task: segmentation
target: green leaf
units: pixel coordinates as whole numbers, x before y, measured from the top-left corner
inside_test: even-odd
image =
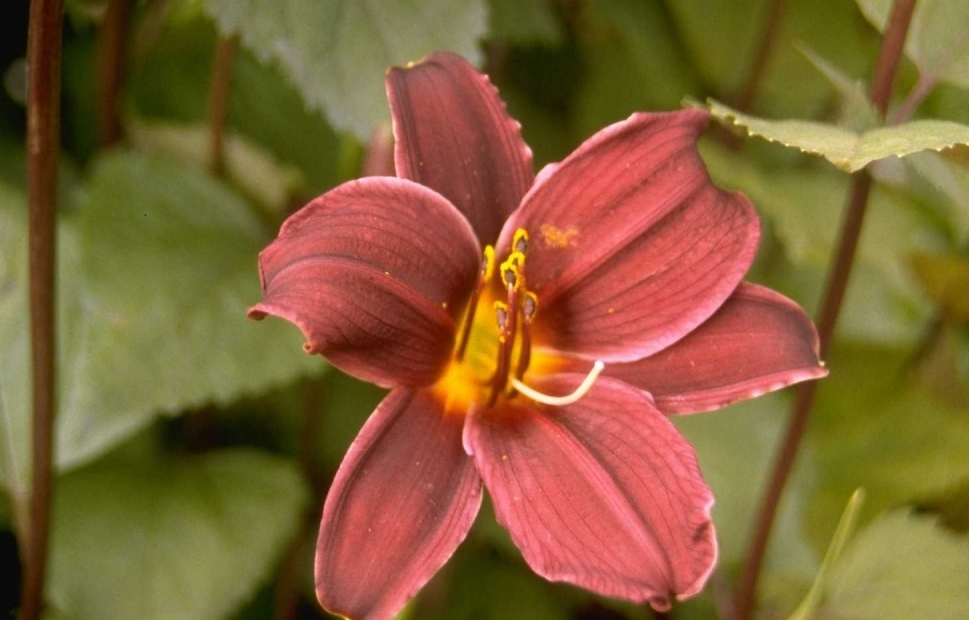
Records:
[[[765,263],[770,271],[763,277],[773,286],[794,297],[807,308],[816,307],[818,294],[823,288],[826,269],[831,258],[850,178],[829,167],[780,167],[720,148],[713,141],[702,145],[703,156],[715,180],[722,185],[744,191],[758,208],[790,263],[776,260]],[[934,309],[913,277],[909,260],[913,253],[935,251],[948,245],[945,235],[935,228],[935,220],[927,221],[907,197],[876,184],[870,196],[870,210],[879,215],[866,221],[838,328],[839,334],[859,340],[899,344],[912,342],[921,336],[924,323]],[[763,145],[773,151],[786,152],[778,146]]]
[[[534,45],[557,46],[562,44],[564,40],[563,30],[551,3],[546,0],[489,0],[489,38],[521,45]]]
[[[224,403],[321,370],[322,361],[301,353],[299,331],[281,321],[252,322],[245,318],[246,308],[260,298],[256,257],[269,238],[247,204],[208,177],[160,158],[117,152],[98,161],[75,213],[62,219],[59,250],[58,299],[59,409],[57,423],[58,465],[64,467],[90,459],[145,426],[161,414],[174,415],[209,402]],[[18,479],[25,480],[29,382],[27,370],[26,297],[25,212],[4,204],[0,210],[0,234],[11,236],[0,253],[4,295],[0,296],[0,357],[4,415],[9,421],[9,458]]]
[[[918,67],[923,79],[935,78],[969,88],[969,0],[920,0],[916,4],[905,42],[906,53]],[[893,0],[857,0],[858,5],[869,22],[880,31],[884,31],[893,4]]]
[[[310,107],[324,109],[335,127],[352,132],[362,140],[368,139],[375,126],[389,117],[384,94],[383,78],[387,67],[415,61],[436,50],[453,50],[474,62],[478,61],[477,40],[487,32],[487,12],[483,0],[434,0],[417,3],[407,0],[387,0],[378,3],[371,0],[208,0],[208,7],[222,32],[239,34],[243,43],[263,61],[276,61]]]
[[[76,620],[208,620],[225,617],[239,608],[269,576],[302,521],[309,494],[294,463],[256,451],[236,449],[192,457],[173,458],[150,463],[110,460],[66,474],[57,481],[53,518],[48,600]]]
[[[737,564],[743,557],[750,531],[751,507],[756,506],[767,479],[777,443],[781,436],[790,404],[784,393],[777,393],[729,407],[709,414],[673,417],[673,421],[695,447],[704,476],[716,498],[713,515],[719,541],[721,563],[725,565]],[[785,500],[780,510],[766,561],[766,570],[808,581],[814,576],[817,566],[817,558],[802,534],[801,514],[805,512],[806,503],[814,475],[813,455],[809,449],[803,452],[799,464],[786,489]]]
[[[868,130],[878,125],[878,113],[868,97],[864,83],[860,80],[850,78],[839,69],[819,54],[805,46],[800,46],[800,51],[823,76],[835,87],[841,98],[841,124],[855,131],[863,131]]]
[[[913,267],[920,281],[928,293],[950,320],[966,323],[969,321],[969,258],[962,256],[936,256],[924,254],[918,254],[913,257]]]
[[[809,436],[822,472],[810,513],[810,522],[814,533],[821,531],[840,511],[844,497],[860,486],[866,489],[866,514],[871,515],[889,507],[930,497],[946,490],[969,476],[969,423],[963,410],[939,401],[907,378],[906,357],[900,351],[879,347],[842,346],[833,351],[828,362],[831,373],[821,386]]]
[[[301,172],[291,165],[283,165],[269,153],[234,132],[230,132],[223,138],[225,176],[247,196],[278,219],[291,204],[293,195],[305,184]],[[127,124],[129,135],[134,145],[144,152],[163,155],[191,165],[204,172],[209,164],[209,129],[201,124],[185,124],[154,120],[131,118]]]
[[[832,88],[822,76],[814,72],[795,44],[808,46],[824,57],[837,59],[839,65],[848,75],[864,75],[869,71],[877,50],[877,38],[869,31],[858,27],[857,11],[851,3],[840,0],[812,0],[808,2],[786,2],[782,18],[775,31],[774,49],[765,68],[755,106],[779,116],[816,117],[831,106]],[[716,2],[698,2],[694,0],[666,0],[664,4],[670,14],[679,45],[684,48],[706,87],[705,91],[729,101],[741,91],[747,80],[772,0],[720,0]]]
[[[767,120],[743,114],[716,101],[709,99],[708,106],[712,114],[724,125],[738,127],[751,136],[755,136],[809,153],[821,156],[845,171],[852,172],[862,169],[871,162],[893,156],[899,157],[927,150],[938,151],[958,145],[969,145],[969,126],[942,120],[918,120],[894,126],[875,128],[861,133],[821,122],[798,120]]]
[[[861,620],[911,620],[915,618],[930,618],[934,620],[964,620],[969,614],[969,537],[956,535],[938,527],[934,518],[915,515],[904,511],[895,511],[881,516],[856,537],[833,572],[828,591],[828,602],[822,613],[827,617]]]
[[[814,613],[821,603],[823,593],[830,578],[830,574],[837,563],[845,545],[853,532],[858,513],[864,499],[864,490],[858,489],[851,496],[832,537],[831,542],[825,555],[818,573],[808,593],[803,601],[788,620],[810,620],[814,617]]]
[[[357,156],[346,157],[347,144],[355,141],[336,135],[319,112],[308,110],[297,90],[279,74],[275,67],[258,62],[245,48],[239,48],[234,57],[227,127],[257,147],[262,147],[283,166],[298,166],[308,184],[307,193],[312,196],[332,187],[355,172]],[[211,22],[203,16],[189,17],[169,17],[162,36],[149,55],[133,68],[127,82],[127,89],[133,104],[133,115],[184,123],[204,124],[208,122],[208,104],[213,53],[216,43],[216,32]]]
[[[585,4],[575,25],[583,71],[574,100],[573,123],[577,135],[583,139],[608,124],[624,119],[637,110],[678,108],[685,95],[702,92],[698,79],[687,57],[677,43],[675,31],[661,3],[632,0],[603,0]]]

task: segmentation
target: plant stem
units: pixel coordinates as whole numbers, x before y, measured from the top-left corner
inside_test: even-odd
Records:
[[[101,147],[108,147],[119,141],[122,136],[122,126],[119,113],[119,95],[123,78],[126,54],[127,29],[129,13],[129,0],[108,0],[98,43],[98,139]]]
[[[736,620],[749,620],[752,616],[759,577],[777,509],[801,444],[813,405],[818,382],[807,382],[798,389],[791,416],[758,513],[736,597],[735,616]],[[868,203],[872,180],[866,169],[854,175],[833,261],[826,284],[818,320],[821,358],[827,355],[840,312],[851,271]],[[879,113],[884,117],[916,0],[895,0],[882,43],[870,91],[872,101]]]
[[[233,35],[226,37],[220,37],[217,43],[212,69],[209,108],[210,148],[209,169],[212,174],[218,176],[224,174],[225,168],[225,134],[234,58],[237,46],[237,37]]]
[[[28,35],[27,166],[28,178],[29,231],[30,329],[32,360],[32,451],[29,517],[24,533],[25,563],[20,616],[22,620],[37,620],[41,614],[47,556],[52,488],[52,442],[56,384],[55,365],[55,226],[60,125],[60,72],[63,0],[33,0],[30,5]]]
[[[758,94],[770,57],[774,50],[777,38],[777,34],[787,6],[787,0],[771,0],[756,51],[743,87],[735,102],[735,108],[742,112],[747,112]]]

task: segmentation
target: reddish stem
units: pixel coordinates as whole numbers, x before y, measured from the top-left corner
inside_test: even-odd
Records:
[[[748,111],[753,102],[756,98],[768,65],[768,61],[775,48],[778,31],[787,7],[787,0],[771,0],[756,51],[743,87],[735,102],[735,107],[740,111]]]
[[[27,58],[28,65],[27,148],[29,223],[30,331],[32,356],[32,463],[28,521],[24,533],[25,565],[20,617],[24,620],[37,620],[41,615],[49,536],[52,487],[52,443],[56,380],[55,369],[55,225],[60,127],[60,70],[61,62],[62,0],[33,0],[30,5]]]
[[[232,71],[237,45],[237,37],[233,35],[228,37],[220,37],[217,44],[212,70],[209,109],[210,143],[209,169],[213,175],[224,175],[225,167],[225,136],[228,112],[229,97],[231,90]]]
[[[122,126],[119,113],[119,95],[123,78],[126,53],[127,30],[129,11],[129,0],[108,0],[98,43],[98,100],[99,104],[98,117],[99,144],[104,148],[119,141],[122,136]]]
[[[790,420],[773,468],[758,514],[736,596],[735,615],[736,620],[750,620],[753,611],[758,581],[777,509],[804,436],[817,388],[817,382],[810,382],[801,386],[797,392]],[[818,320],[818,328],[822,358],[827,354],[842,305],[867,207],[872,180],[868,172],[863,170],[854,176],[832,266],[829,272]],[[883,117],[887,109],[892,87],[916,0],[896,0],[883,39],[871,87],[871,99]]]

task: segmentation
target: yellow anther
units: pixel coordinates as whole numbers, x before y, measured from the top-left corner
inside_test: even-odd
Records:
[[[515,232],[513,237],[512,250],[513,252],[517,252],[523,254],[527,251],[528,243],[528,233],[526,229],[522,228],[518,228]]]
[[[494,271],[495,255],[494,246],[488,245],[484,247],[481,269],[482,281],[488,281],[491,277]]]
[[[524,296],[522,303],[522,315],[526,323],[530,323],[533,321],[538,309],[538,299],[536,294],[530,291],[527,291]]]
[[[508,320],[508,306],[506,303],[499,301],[495,301],[493,305],[495,312],[498,327],[503,333],[506,328]]]
[[[523,268],[525,256],[519,252],[512,252],[506,260],[500,265],[500,271],[503,284],[511,290],[520,291],[524,283]]]

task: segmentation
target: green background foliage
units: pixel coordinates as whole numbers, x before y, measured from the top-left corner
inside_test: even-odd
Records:
[[[969,619],[969,166],[969,0],[919,0],[886,124],[877,117],[865,94],[891,1],[790,0],[774,31],[775,44],[750,107],[737,110],[763,30],[770,0],[432,0],[177,0],[131,3],[118,104],[124,140],[106,149],[97,139],[99,48],[106,0],[66,0],[63,79],[63,141],[57,252],[58,403],[54,519],[48,595],[49,617],[73,620],[273,618],[281,590],[293,593],[292,618],[322,618],[312,590],[312,551],[323,495],[348,445],[382,394],[301,353],[299,332],[281,321],[248,322],[245,309],[260,298],[255,259],[289,211],[359,172],[369,137],[388,120],[383,72],[442,48],[460,52],[490,74],[535,153],[536,167],[560,159],[595,131],[638,110],[707,106],[717,119],[700,148],[716,182],[749,194],[764,222],[764,240],[752,276],[816,311],[837,236],[852,172],[867,166],[876,185],[818,403],[775,527],[759,597],[763,618],[789,618],[815,583],[797,618]],[[18,89],[25,37],[0,42],[5,89],[0,97],[0,520],[3,573],[16,575],[29,476],[29,342],[23,97]],[[705,620],[723,617],[790,407],[791,391],[675,422],[695,447],[717,501],[714,511],[722,555],[710,585],[696,598],[675,606],[668,617]],[[455,557],[404,612],[406,617],[480,620],[644,618],[649,612],[534,577],[487,508]],[[209,100],[216,44],[225,36],[239,37],[231,69],[224,175],[208,172]],[[845,504],[858,487],[866,490],[851,533],[839,536],[818,574]],[[16,578],[0,592],[0,614],[16,607]],[[6,3],[0,13],[10,24],[25,17],[18,3]]]

